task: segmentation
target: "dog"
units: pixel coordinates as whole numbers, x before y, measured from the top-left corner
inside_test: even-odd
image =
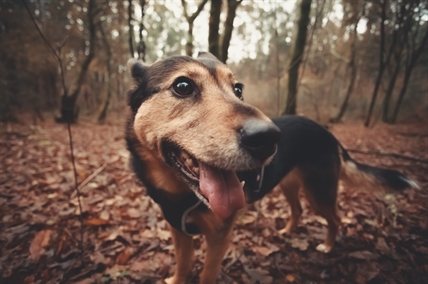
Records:
[[[200,283],[215,283],[221,268],[221,263],[228,248],[234,222],[239,211],[243,210],[246,204],[260,199],[274,188],[279,187],[284,193],[291,208],[292,216],[285,228],[289,233],[296,225],[302,210],[298,198],[298,190],[302,187],[314,210],[328,221],[328,235],[323,245],[323,251],[328,252],[332,249],[340,221],[336,213],[336,198],[339,179],[364,179],[376,184],[383,184],[398,189],[414,185],[412,181],[397,171],[374,168],[355,162],[330,132],[309,119],[295,116],[286,116],[271,120],[259,110],[243,101],[243,84],[237,81],[230,69],[211,54],[203,52],[196,58],[177,56],[164,59],[149,66],[135,60],[130,60],[127,65],[137,86],[128,93],[129,117],[126,126],[126,140],[134,172],[146,187],[148,195],[159,205],[171,231],[177,265],[174,275],[168,279],[167,283],[186,283],[191,270],[193,251],[193,234],[204,234],[207,245],[204,267],[200,275]]]

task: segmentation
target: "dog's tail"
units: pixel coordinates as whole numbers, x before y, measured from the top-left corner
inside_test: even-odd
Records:
[[[361,185],[367,188],[379,187],[380,186],[386,189],[392,189],[397,191],[401,191],[410,187],[419,189],[419,185],[413,180],[401,173],[395,170],[379,168],[359,163],[352,159],[349,154],[340,143],[341,165],[341,179],[344,181],[353,185]]]

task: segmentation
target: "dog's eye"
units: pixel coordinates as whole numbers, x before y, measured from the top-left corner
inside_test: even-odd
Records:
[[[173,92],[176,96],[181,97],[187,97],[193,94],[194,92],[193,84],[191,80],[185,77],[180,77],[176,79],[172,86],[174,92]]]
[[[243,89],[243,84],[239,83],[236,83],[234,86],[234,92],[237,97],[242,100],[243,100],[243,95],[242,97]]]

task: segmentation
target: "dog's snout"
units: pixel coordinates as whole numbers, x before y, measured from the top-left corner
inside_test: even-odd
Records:
[[[271,156],[275,152],[277,144],[280,138],[280,130],[274,123],[267,121],[256,119],[252,119],[246,121],[240,131],[241,145],[254,157],[260,160],[264,160]]]

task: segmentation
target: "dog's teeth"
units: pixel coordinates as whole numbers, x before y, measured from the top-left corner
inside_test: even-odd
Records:
[[[199,168],[198,167],[194,167],[193,170],[194,173],[198,176],[199,176]]]
[[[185,152],[181,152],[181,156],[186,160],[190,158],[190,156]]]
[[[193,165],[193,163],[191,159],[187,159],[186,161],[185,159],[185,165],[189,168],[191,168]]]
[[[242,188],[244,188],[245,182],[246,181],[243,181],[240,183]]]

